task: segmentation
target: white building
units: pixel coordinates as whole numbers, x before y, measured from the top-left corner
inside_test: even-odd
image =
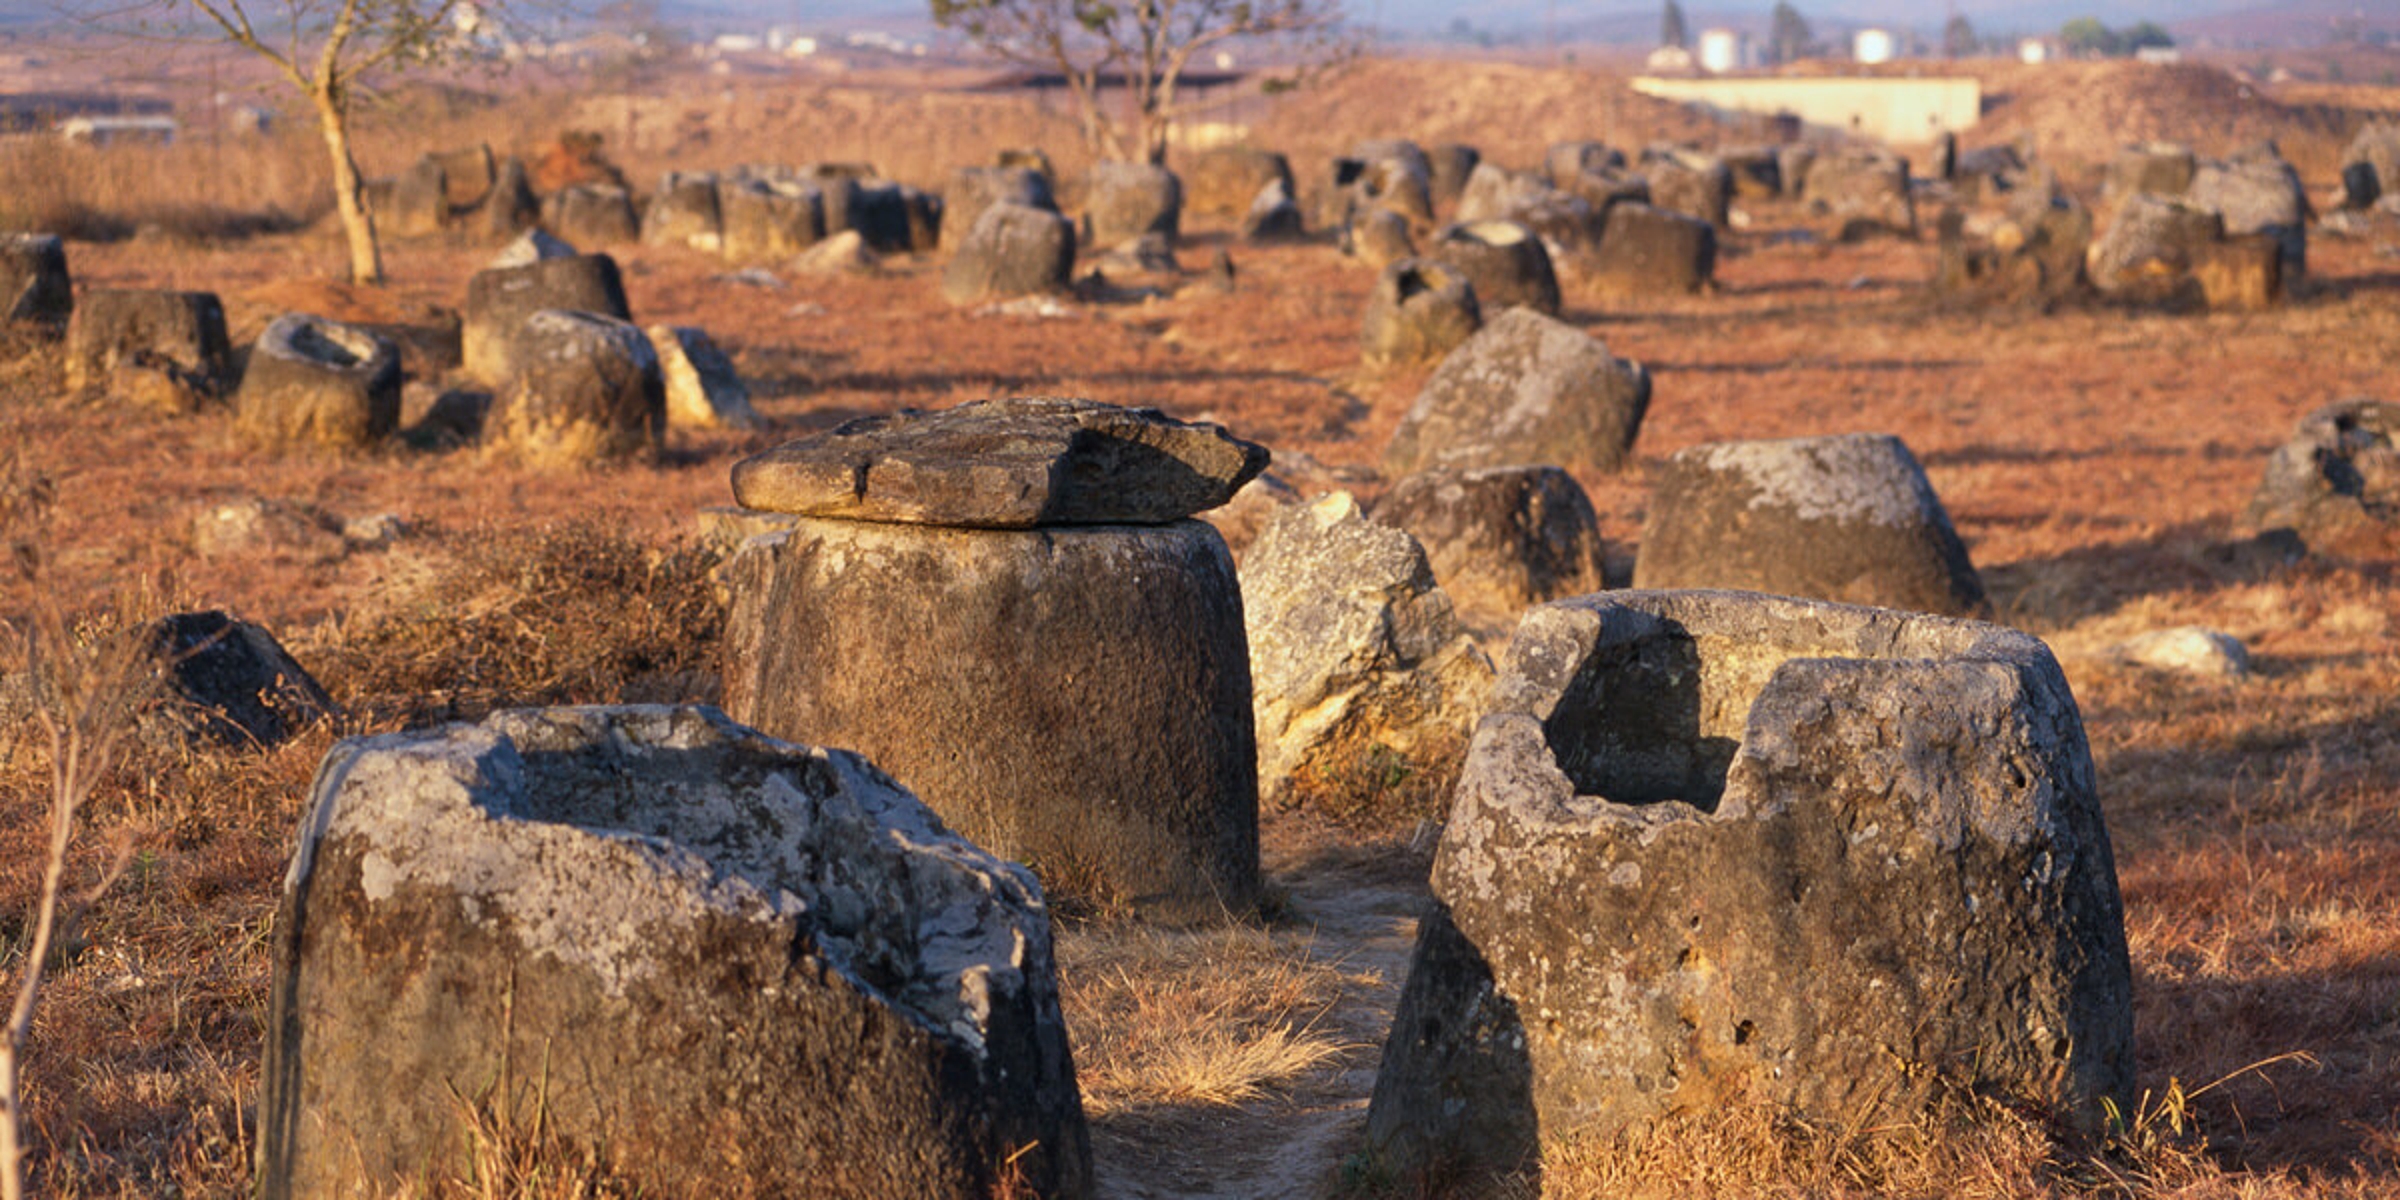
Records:
[[[1895,42],[1892,32],[1881,28],[1864,28],[1855,33],[1853,44],[1853,57],[1859,64],[1872,65],[1890,62],[1895,56]]]
[[[2022,63],[2029,65],[2039,65],[2048,62],[2052,56],[2050,44],[2042,38],[2029,37],[2020,40],[2017,46],[2017,55]]]
[[[1747,35],[1735,30],[1723,28],[1710,28],[1701,33],[1699,41],[1699,64],[1702,70],[1712,73],[1724,73],[1751,68],[1758,65],[1754,48]]]

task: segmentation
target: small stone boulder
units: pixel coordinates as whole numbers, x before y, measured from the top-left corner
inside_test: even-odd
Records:
[[[1669,1114],[1756,1105],[1826,1128],[1915,1121],[1942,1097],[1967,1092],[2092,1131],[2130,1104],[2134,1079],[2132,985],[2113,856],[2077,705],[2051,652],[2032,636],[1996,626],[1757,595],[1704,592],[1612,592],[1538,607],[1520,625],[1470,749],[1431,875],[1436,909],[1425,919],[1377,1076],[1366,1129],[1370,1154],[1394,1171],[1446,1168],[1462,1187],[1536,1166],[1542,1151],[1641,1130]]]
[[[217,396],[231,375],[231,354],[222,305],[214,293],[131,289],[94,289],[85,293],[73,309],[66,340],[66,383],[71,392],[86,393],[105,390],[140,404],[140,397],[124,395],[125,385],[139,378],[153,376],[204,401]],[[163,405],[173,411],[188,411],[186,404]]]
[[[1545,151],[1543,170],[1552,186],[1564,188],[1580,176],[1618,170],[1626,165],[1625,154],[1598,141],[1584,140],[1571,140],[1554,143]]]
[[[944,252],[955,252],[967,238],[981,215],[993,206],[1004,202],[1054,212],[1058,209],[1046,174],[1024,167],[965,167],[954,171],[943,197],[943,216],[940,243]]]
[[[2297,277],[2305,271],[2309,205],[2296,169],[2279,157],[2258,157],[2201,165],[2184,197],[2191,205],[2217,213],[2222,219],[2224,232],[2230,236],[2260,234],[2273,238],[2279,247],[2285,277]]]
[[[402,372],[398,347],[371,331],[305,314],[290,314],[273,321],[256,341],[234,400],[237,430],[252,443],[274,447],[305,446],[341,450],[364,448],[382,440],[399,426]]]
[[[2342,207],[2354,210],[2370,210],[2385,194],[2400,193],[2400,121],[2374,120],[2364,125],[2345,149],[2339,164],[2342,189],[2340,200]]]
[[[1440,813],[1381,812],[1375,785],[1396,775],[1413,777],[1421,795],[1445,797],[1467,734],[1482,709],[1492,678],[1491,665],[1460,624],[1423,551],[1405,531],[1368,521],[1348,492],[1337,492],[1313,503],[1286,506],[1269,520],[1245,555],[1241,578],[1257,719],[1258,775],[1262,803],[1281,809],[1305,803],[1344,817],[1412,817]]]
[[[583,247],[622,245],[639,241],[641,228],[630,191],[613,185],[585,184],[563,188],[542,200],[541,225],[568,242]]]
[[[539,468],[571,468],[655,452],[664,431],[665,405],[659,359],[648,338],[630,322],[587,312],[544,309],[529,316],[523,324],[512,376],[495,397],[483,427],[484,444],[497,453]]]
[[[1651,397],[1651,378],[1639,364],[1613,357],[1604,343],[1572,326],[1529,309],[1507,309],[1443,361],[1400,421],[1381,460],[1385,475],[1397,477],[1434,467],[1468,468],[1549,464],[1615,472],[1627,462]]]
[[[1593,504],[1574,477],[1555,465],[1461,468],[1434,468],[1409,475],[1392,486],[1369,511],[1371,521],[1407,532],[1424,550],[1435,576],[1465,621],[1478,630],[1502,632],[1512,629],[1527,607],[1604,589],[1604,545]]]
[[[1852,152],[1817,156],[1807,169],[1801,195],[1812,210],[1902,236],[1914,237],[1916,225],[1907,160],[1884,153]]]
[[[803,252],[820,241],[825,231],[822,195],[814,186],[796,182],[751,178],[723,183],[718,190],[722,248],[726,260],[739,265],[778,261]]]
[[[522,160],[513,157],[504,161],[498,169],[494,183],[469,219],[476,230],[488,237],[511,237],[535,227],[541,218],[541,202],[531,188],[527,170]]]
[[[1733,185],[1732,171],[1722,159],[1685,150],[1666,151],[1645,164],[1650,203],[1658,209],[1695,218],[1721,229],[1728,223]]]
[[[1427,154],[1430,167],[1429,186],[1432,200],[1438,206],[1445,207],[1457,205],[1469,179],[1482,160],[1480,151],[1476,147],[1460,143],[1442,143],[1429,148]]]
[[[714,254],[722,251],[722,223],[716,174],[705,172],[669,172],[662,177],[642,217],[641,238],[644,245],[681,247]]]
[[[844,229],[830,235],[792,260],[791,269],[806,274],[821,275],[872,272],[878,265],[879,259],[866,245],[864,238],[856,230]]]
[[[152,628],[153,652],[162,665],[164,700],[143,720],[145,736],[194,744],[205,743],[237,749],[272,747],[337,711],[337,706],[314,679],[265,628],[213,610],[175,614],[161,620]]]
[[[1440,231],[1427,255],[1456,268],[1466,275],[1487,315],[1520,305],[1555,317],[1562,307],[1559,285],[1549,256],[1540,239],[1530,228],[1513,221],[1490,220],[1454,224]]]
[[[2190,277],[2194,262],[2223,237],[2223,222],[2216,212],[2176,199],[2145,193],[2134,195],[2119,205],[2110,225],[2089,250],[2088,267],[2091,280],[2102,292],[2123,299],[2148,302],[2178,302],[2197,290]]]
[[[1242,216],[1238,233],[1244,241],[1256,244],[1285,244],[1303,241],[1307,237],[1304,217],[1287,184],[1277,179],[1263,186]]]
[[[46,327],[54,331],[68,325],[74,305],[71,280],[62,238],[47,234],[0,234],[0,324],[23,323]]]
[[[1183,200],[1181,184],[1173,172],[1162,166],[1135,162],[1101,162],[1093,166],[1086,179],[1086,215],[1094,245],[1106,247],[1118,245],[1150,233],[1160,233],[1171,239],[1179,236]]]
[[[1065,291],[1071,279],[1076,249],[1074,229],[1065,217],[1053,210],[1003,201],[984,208],[945,268],[942,284],[943,297],[956,305],[1024,295]]]
[[[703,330],[685,326],[654,325],[645,332],[659,360],[665,397],[666,424],[672,428],[728,428],[748,430],[763,428],[767,424],[752,406],[749,392],[727,356]]]
[[[1155,411],[1061,398],[1019,398],[972,403],[945,410],[858,418],[826,433],[781,446],[736,463],[731,477],[736,500],[746,508],[869,521],[985,528],[1030,528],[1053,524],[1166,523],[1221,505],[1268,464],[1269,452],[1212,424],[1185,423]]]
[[[1900,439],[1889,435],[1853,434],[1783,440],[1716,443],[1692,447],[1670,455],[1657,474],[1632,581],[1637,588],[1728,588],[1950,615],[1981,615],[1989,610],[1981,580],[1921,467]]]
[[[447,221],[449,209],[446,173],[440,159],[425,155],[398,177],[388,193],[388,203],[379,206],[375,214],[378,231],[400,237],[421,237],[440,233]]]
[[[2225,633],[2193,624],[2143,633],[2116,645],[2110,652],[2117,661],[2131,666],[2178,675],[2221,678],[2238,678],[2250,674],[2250,662],[2247,650],[2239,640]]]
[[[2150,142],[2126,147],[2110,163],[2105,184],[2105,193],[2119,202],[2144,194],[2166,197],[2180,196],[2191,186],[2198,167],[2197,158],[2190,147],[2179,143]]]
[[[2400,405],[2357,396],[2321,408],[2301,420],[2291,439],[2275,451],[2246,513],[2246,523],[2260,531],[2290,529],[2315,553],[2362,557],[2386,557],[2400,550]]]
[[[1398,261],[1414,257],[1416,250],[1407,218],[1389,209],[1371,208],[1355,213],[1343,231],[1342,245],[1346,254],[1379,271]]]
[[[469,1178],[491,1127],[538,1131],[561,1161],[589,1162],[632,1192],[660,1196],[988,1197],[1011,1183],[1033,1197],[1078,1198],[1092,1194],[1088,1138],[1058,1002],[1047,909],[1031,876],[954,835],[907,791],[859,755],[774,741],[707,708],[631,707],[507,711],[473,725],[344,740],[320,769],[276,922],[259,1129],[258,1194],[266,1200],[399,1193],[430,1178]],[[708,1113],[709,1136],[694,1136],[691,1115]]]
[[[1712,281],[1717,244],[1713,227],[1703,220],[1629,201],[1609,208],[1605,231],[1596,252],[1587,258],[1586,281],[1604,294],[1625,297],[1697,293]]]
[[[462,366],[467,377],[496,389],[513,375],[526,320],[535,312],[551,309],[586,312],[628,320],[630,314],[616,262],[604,253],[538,259],[521,266],[488,268],[470,278],[461,329]]]
[[[1277,152],[1245,146],[1220,146],[1201,151],[1188,162],[1182,175],[1186,207],[1195,214],[1220,217],[1238,217],[1247,212],[1261,192],[1270,185],[1281,184],[1288,198],[1295,184],[1287,157]]]
[[[1405,366],[1437,360],[1467,340],[1482,324],[1480,305],[1466,274],[1437,261],[1408,257],[1386,265],[1372,292],[1362,320],[1362,359],[1370,367]]]

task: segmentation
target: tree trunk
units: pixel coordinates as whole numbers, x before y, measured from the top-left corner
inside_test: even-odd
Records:
[[[343,98],[321,86],[313,95],[321,129],[332,162],[337,209],[347,239],[351,280],[355,283],[378,285],[385,282],[373,216],[362,200],[362,182],[350,149]]]

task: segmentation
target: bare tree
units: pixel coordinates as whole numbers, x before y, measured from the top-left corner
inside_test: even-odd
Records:
[[[363,200],[363,183],[350,145],[349,108],[365,74],[381,68],[426,64],[438,59],[460,42],[454,19],[463,7],[481,13],[472,0],[276,0],[271,6],[250,0],[162,0],[171,11],[203,18],[224,40],[266,59],[311,104],[332,165],[337,210],[347,239],[350,277],[358,283],[381,283],[384,278],[374,216]]]
[[[1171,130],[1184,111],[1177,93],[1180,81],[1199,53],[1240,40],[1275,40],[1298,46],[1296,60],[1303,68],[1331,62],[1343,53],[1339,0],[954,0],[929,0],[937,25],[963,33],[986,51],[1007,60],[1061,72],[1075,101],[1085,141],[1097,158],[1163,163]],[[1119,83],[1124,89],[1122,114],[1112,119],[1101,96],[1105,86]]]

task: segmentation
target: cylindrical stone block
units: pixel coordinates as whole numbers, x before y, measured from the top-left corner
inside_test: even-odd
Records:
[[[1169,920],[1204,921],[1247,910],[1258,900],[1257,787],[1250,672],[1240,595],[1228,550],[1213,528],[1189,518],[1162,525],[1081,525],[1007,531],[797,517],[788,534],[752,540],[732,564],[725,689],[728,711],[770,733],[859,750],[894,775],[979,846],[1033,866],[1053,894]]]

